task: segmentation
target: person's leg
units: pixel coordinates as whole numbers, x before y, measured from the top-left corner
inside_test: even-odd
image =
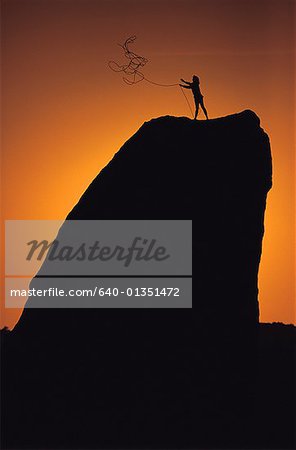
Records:
[[[198,113],[199,109],[199,104],[198,103],[195,104],[196,106],[194,119],[195,121],[197,118]]]
[[[203,101],[202,99],[200,103],[201,105],[201,107],[205,115],[207,120],[208,120],[208,114]]]

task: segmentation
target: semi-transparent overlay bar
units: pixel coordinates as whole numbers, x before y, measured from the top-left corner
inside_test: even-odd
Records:
[[[161,278],[36,278],[30,282],[27,278],[6,278],[6,308],[12,308],[135,308],[192,308],[192,278],[166,278]]]

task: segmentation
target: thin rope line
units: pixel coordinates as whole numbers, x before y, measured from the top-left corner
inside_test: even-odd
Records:
[[[179,83],[171,84],[162,84],[154,82],[148,79],[144,76],[144,80],[154,85],[156,85],[162,87],[170,87],[179,86]]]
[[[181,91],[185,98],[191,113],[192,117],[193,118],[194,118],[194,114],[192,108],[188,99],[182,87],[180,86],[179,86],[181,90]]]
[[[150,80],[148,80],[144,75],[144,80],[154,85],[156,85],[162,87],[172,87],[179,86],[183,95],[184,95],[186,101],[192,116],[192,118],[194,118],[194,114],[192,108],[188,99],[183,89],[180,85],[179,83],[171,84],[162,84],[154,82]]]

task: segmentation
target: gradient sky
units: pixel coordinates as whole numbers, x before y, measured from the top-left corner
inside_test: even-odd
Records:
[[[122,60],[121,48],[116,45],[135,33],[138,38],[132,49],[150,60],[144,70],[146,77],[160,83],[176,83],[180,77],[188,79],[195,73],[199,75],[206,105],[211,117],[227,115],[248,108],[256,111],[271,140],[274,169],[274,186],[268,197],[263,254],[259,277],[261,321],[295,322],[294,218],[295,214],[294,191],[295,162],[294,157],[294,82],[295,36],[294,32],[295,2],[288,0],[34,0],[2,0],[2,209],[3,219],[63,219],[77,201],[90,182],[119,148],[146,120],[163,115],[189,115],[188,106],[179,88],[160,88],[143,82],[131,87],[122,82],[120,75],[108,70],[108,59]],[[2,325],[13,326],[20,314],[19,310],[5,310],[2,304]]]

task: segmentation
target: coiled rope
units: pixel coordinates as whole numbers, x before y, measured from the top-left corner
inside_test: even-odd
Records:
[[[145,81],[153,85],[164,87],[172,87],[179,86],[185,98],[193,118],[194,116],[193,112],[189,101],[184,91],[181,86],[177,83],[171,84],[164,84],[158,83],[148,79],[144,75],[141,70],[149,61],[148,59],[133,52],[129,49],[129,45],[133,43],[136,39],[136,36],[131,36],[122,44],[117,44],[122,48],[124,52],[124,56],[127,58],[128,62],[121,65],[114,61],[109,61],[108,64],[109,68],[113,71],[123,73],[130,78],[123,77],[124,82],[129,85],[133,85],[142,81]]]

